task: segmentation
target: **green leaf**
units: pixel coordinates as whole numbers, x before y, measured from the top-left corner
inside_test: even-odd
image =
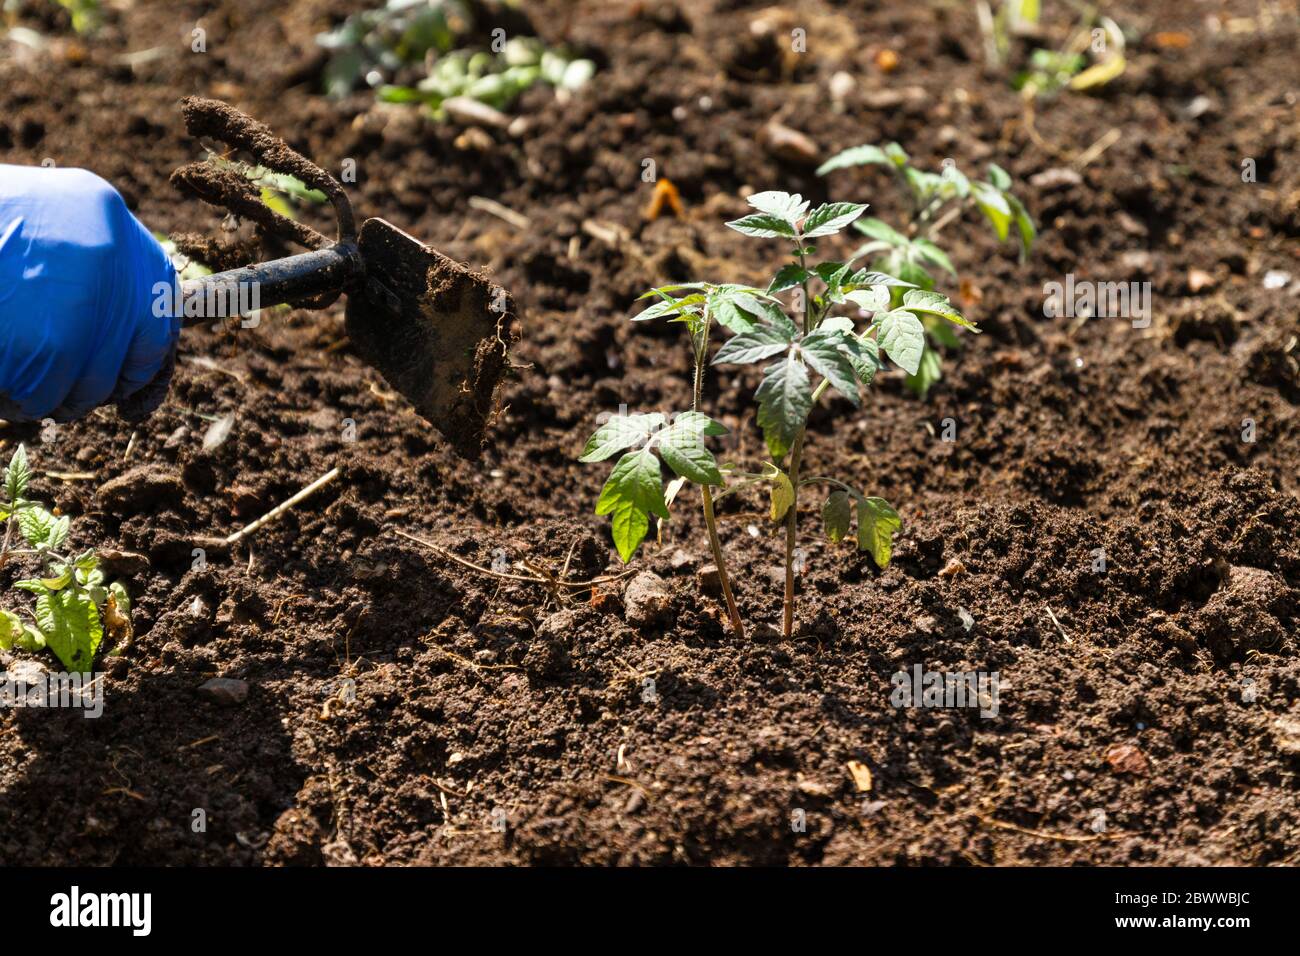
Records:
[[[1012,217],[1010,206],[1002,192],[988,184],[976,182],[973,186],[977,207],[992,225],[1000,242],[1007,238]]]
[[[901,519],[897,512],[883,499],[876,497],[858,498],[857,505],[858,531],[857,538],[859,549],[869,551],[878,567],[883,570],[887,567],[892,555],[892,542],[894,534],[901,528]]]
[[[955,324],[979,333],[979,329],[971,322],[960,314],[951,304],[947,297],[935,292],[922,290],[909,290],[904,294],[901,308],[913,312],[937,315]]]
[[[944,181],[939,175],[929,172],[918,170],[914,168],[907,168],[904,173],[906,180],[920,203],[925,203],[938,193],[944,185]]]
[[[912,247],[921,258],[945,270],[955,278],[957,273],[950,259],[944,251],[929,239],[918,238],[912,241]]]
[[[24,623],[18,615],[8,610],[0,609],[0,650],[11,651],[16,639],[22,634]]]
[[[778,191],[766,191],[747,196],[747,202],[761,213],[774,217],[785,222],[793,231],[808,209],[810,202],[803,200],[801,195]]]
[[[940,357],[934,348],[927,346],[922,356],[917,372],[905,378],[905,386],[920,398],[924,398],[928,392],[942,377],[942,363]]]
[[[803,238],[817,238],[836,234],[859,217],[868,208],[867,204],[839,202],[823,204],[812,211],[803,224]]]
[[[778,293],[801,285],[811,277],[811,273],[806,269],[796,264],[792,263],[784,266],[778,271],[768,288],[768,293]]]
[[[12,586],[16,589],[27,591],[31,593],[40,594],[48,593],[49,589],[41,579],[21,579],[14,582]]]
[[[29,545],[34,548],[51,547],[48,543],[55,534],[61,520],[39,505],[18,510],[17,517],[20,531]],[[62,533],[66,538],[66,518]]]
[[[861,404],[854,367],[840,345],[846,340],[843,332],[832,329],[815,331],[807,335],[799,346],[805,360],[813,369],[830,381],[833,387],[856,406]]]
[[[678,419],[673,426],[659,437],[655,444],[664,462],[678,475],[701,485],[722,485],[723,480],[713,456],[704,445],[703,437],[706,427],[717,424],[700,414],[697,418]]]
[[[690,428],[700,434],[713,437],[727,434],[728,430],[725,426],[703,414],[695,411],[685,411],[676,414],[673,418],[673,428]]]
[[[989,183],[997,189],[1003,192],[1010,190],[1012,186],[1012,179],[1008,173],[995,163],[988,164]]]
[[[768,298],[766,292],[746,286],[728,284],[712,288],[709,292],[707,310],[721,325],[736,333],[750,332],[755,328],[757,319],[766,318],[770,320],[778,314],[783,314],[779,303]]]
[[[822,511],[823,522],[826,533],[832,543],[838,543],[846,537],[850,529],[851,513],[851,505],[848,495],[842,490],[836,490],[830,494],[823,506]]]
[[[23,650],[35,652],[45,648],[46,642],[44,635],[30,624],[24,624],[22,631],[16,638],[14,645]]]
[[[620,500],[611,508],[611,532],[614,543],[622,561],[626,564],[644,539],[648,531],[649,521],[647,513],[636,508],[630,501]]]
[[[29,482],[32,476],[29,466],[25,446],[20,443],[14,452],[5,470],[5,490],[8,501],[12,504],[24,496]]]
[[[857,290],[845,294],[845,299],[865,310],[875,312],[888,311],[892,298],[889,289],[883,286],[873,286],[869,288]]]
[[[773,522],[778,522],[784,517],[795,502],[795,492],[791,480],[787,474],[773,466],[775,474],[771,476],[770,501],[770,517]]]
[[[785,330],[766,325],[755,328],[752,332],[742,333],[733,337],[722,346],[714,358],[712,364],[749,364],[763,360],[786,350],[790,343],[790,338],[786,336]]]
[[[619,501],[630,501],[637,509],[667,519],[668,514],[663,495],[662,479],[659,460],[648,448],[625,454],[615,465],[601,492],[596,509],[598,515],[611,513]]]
[[[899,144],[895,142],[890,142],[884,147],[884,151],[888,159],[897,167],[901,169],[909,164],[909,157]]]
[[[891,359],[910,374],[916,374],[925,346],[924,329],[919,319],[912,312],[900,309],[876,315],[877,335],[879,345]]]
[[[782,219],[767,214],[753,214],[734,221],[730,221],[726,223],[728,227],[745,235],[758,238],[794,238],[796,234],[794,227]]]
[[[807,371],[802,361],[792,354],[764,369],[764,378],[756,392],[759,405],[757,420],[763,430],[768,449],[774,458],[779,459],[788,452],[799,429],[803,426],[812,405],[812,389]]]
[[[862,165],[890,165],[891,160],[882,149],[874,145],[862,145],[843,150],[826,161],[816,170],[816,174],[820,176],[838,169]]]
[[[885,272],[863,269],[846,278],[844,285],[858,288],[882,285],[887,287],[912,288],[914,284]]]
[[[906,247],[910,243],[906,237],[878,218],[868,218],[859,220],[853,223],[855,229],[864,234],[893,246]]]
[[[864,385],[870,385],[881,366],[879,355],[879,347],[874,338],[854,335],[845,337],[843,348],[853,367],[859,381]]]
[[[698,306],[707,301],[707,296],[698,293],[678,299],[667,295],[663,301],[652,305],[637,315],[632,317],[632,321],[644,321],[674,315]]]
[[[648,440],[655,431],[663,427],[665,420],[661,413],[617,415],[598,428],[589,440],[579,461],[587,463],[604,460],[619,452]]]
[[[1035,224],[1021,201],[1007,192],[1004,196],[1011,208],[1021,243],[1020,259],[1022,263],[1027,259],[1037,235]]]
[[[102,626],[98,609],[88,596],[74,588],[43,594],[37,598],[35,612],[36,621],[47,645],[69,671],[86,672],[90,670],[94,655],[102,638]]]
[[[60,590],[72,582],[74,569],[70,565],[56,564],[51,568],[52,576],[41,579],[41,583],[48,589],[52,591]]]

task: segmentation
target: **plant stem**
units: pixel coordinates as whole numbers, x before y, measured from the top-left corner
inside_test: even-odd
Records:
[[[720,585],[727,607],[733,631],[738,639],[744,639],[745,631],[732,590],[718,533],[712,495],[709,485],[701,484],[702,507],[714,562],[718,572]],[[697,412],[701,397],[705,360],[707,355],[708,327],[706,323],[696,350],[692,402],[692,410]]]

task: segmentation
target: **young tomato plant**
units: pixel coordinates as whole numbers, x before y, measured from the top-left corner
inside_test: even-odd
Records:
[[[4,535],[0,550],[0,568],[15,554],[34,554],[41,559],[43,567],[39,576],[14,582],[14,587],[37,595],[30,623],[11,610],[0,609],[0,649],[51,650],[69,671],[88,672],[106,629],[114,638],[129,636],[129,597],[119,581],[105,586],[103,572],[93,548],[74,555],[61,551],[68,537],[71,519],[53,515],[40,504],[25,497],[31,474],[24,446],[19,445],[5,470],[0,516],[4,523]],[[28,547],[22,550],[11,550],[15,526]]]
[[[934,241],[945,226],[970,208],[978,209],[988,221],[999,241],[1007,240],[1013,225],[1019,238],[1021,262],[1028,256],[1036,236],[1035,225],[1021,201],[1011,192],[1012,178],[997,165],[989,164],[987,180],[970,180],[953,165],[946,166],[941,174],[912,167],[907,153],[895,142],[882,147],[871,145],[852,147],[827,160],[817,171],[821,176],[842,168],[864,165],[881,165],[892,171],[911,202],[911,214],[901,231],[876,218],[860,219],[852,225],[870,239],[853,253],[852,259],[871,256],[871,267],[929,292],[935,288],[934,270],[941,270],[956,278],[956,271],[945,251]],[[946,321],[935,315],[922,316],[927,340],[919,366],[907,379],[907,386],[922,398],[941,377],[942,367],[937,346],[957,350],[962,344]],[[902,291],[895,291],[890,303],[894,307],[901,305]]]
[[[868,495],[835,477],[801,474],[807,416],[831,387],[855,406],[861,403],[860,389],[872,383],[885,355],[915,375],[925,347],[924,315],[976,330],[943,296],[896,276],[835,261],[809,262],[815,251],[809,241],[835,235],[862,215],[865,204],[829,203],[813,209],[798,195],[767,191],[748,198],[757,212],[727,225],[751,237],[785,239],[792,243],[792,261],[781,268],[767,288],[698,282],[655,289],[645,295],[661,299],[635,318],[642,320],[662,318],[686,324],[694,356],[693,408],[671,424],[659,414],[623,416],[600,427],[588,443],[581,460],[598,461],[635,446],[620,459],[602,490],[596,513],[613,515],[613,538],[625,562],[648,532],[649,516],[668,517],[659,459],[684,480],[700,484],[706,525],[736,634],[744,634],[727,580],[713,509],[716,499],[753,486],[769,487],[772,521],[785,523],[784,635],[792,634],[794,610],[794,558],[800,490],[818,484],[832,489],[821,510],[826,532],[833,544],[848,536],[856,513],[856,541],[883,569],[890,561],[893,537],[902,524],[897,511],[884,499]],[[702,439],[725,430],[698,410],[713,324],[734,333],[713,356],[712,365],[768,363],[757,391],[757,419],[771,457],[758,471],[745,471],[730,462],[719,468]],[[778,294],[792,293],[795,317],[791,318]]]

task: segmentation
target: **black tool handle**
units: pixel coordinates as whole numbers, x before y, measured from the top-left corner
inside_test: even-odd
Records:
[[[361,255],[355,242],[346,240],[327,248],[185,281],[181,285],[184,325],[188,327],[222,318],[247,315],[259,309],[347,290],[362,280],[364,272]]]

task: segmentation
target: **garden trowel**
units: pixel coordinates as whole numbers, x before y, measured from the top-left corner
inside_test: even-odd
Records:
[[[330,198],[338,220],[338,238],[333,241],[262,204],[258,188],[228,164],[195,163],[176,171],[172,181],[208,202],[257,222],[261,228],[315,248],[310,252],[188,280],[181,285],[186,326],[286,303],[305,308],[323,308],[346,293],[345,328],[358,353],[463,455],[476,458],[497,408],[495,394],[508,362],[507,351],[513,335],[514,307],[510,294],[478,273],[436,251],[381,218],[366,219],[358,233],[348,197],[336,180],[275,137],[268,128],[219,101],[188,97],[182,107],[191,135],[208,136],[251,153],[266,169],[291,175]]]

